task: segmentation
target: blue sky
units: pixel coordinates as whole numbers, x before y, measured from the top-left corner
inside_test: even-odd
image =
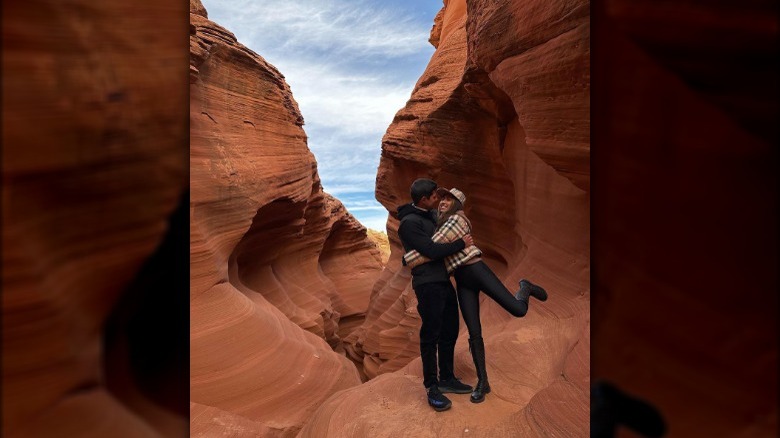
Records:
[[[324,190],[340,199],[351,213],[369,228],[384,231],[388,212],[374,198],[375,179],[381,151],[381,139],[397,111],[404,106],[434,51],[428,40],[434,17],[444,4],[441,0],[202,0],[210,19],[233,32],[241,43],[255,51],[280,70],[289,84],[304,118],[309,147],[315,155]]]

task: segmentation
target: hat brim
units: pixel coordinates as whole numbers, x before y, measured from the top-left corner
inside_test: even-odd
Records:
[[[456,199],[454,195],[447,189],[442,187],[438,187],[436,190],[437,193],[441,196],[448,196],[453,198]]]

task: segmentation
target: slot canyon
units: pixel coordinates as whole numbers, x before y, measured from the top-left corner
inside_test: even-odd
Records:
[[[777,436],[777,4],[766,0],[736,2],[445,0],[429,34],[435,53],[383,137],[374,193],[388,214],[389,258],[339,200],[324,192],[301,112],[283,74],[213,20],[200,2],[38,0],[3,3],[2,225],[2,436],[210,436],[317,437],[473,436],[486,437],[587,436],[601,420],[597,385],[603,381],[658,408],[672,436]],[[481,405],[454,394],[450,411],[435,413],[425,402],[418,342],[419,319],[409,269],[402,266],[396,207],[409,201],[409,184],[421,175],[464,191],[476,241],[487,263],[511,291],[523,277],[545,286],[551,298],[532,302],[527,316],[515,319],[483,295],[481,313],[492,391]],[[455,374],[468,384],[477,382],[463,323],[455,356]],[[602,436],[637,436],[611,418]]]
[[[230,31],[209,20],[206,9],[196,0],[191,1],[191,24],[191,432],[195,436],[210,436],[227,430],[236,436],[449,436],[467,431],[468,436],[587,436],[589,421],[589,11],[587,2],[535,4],[447,1],[435,19],[429,40],[437,49],[404,108],[398,111],[383,140],[375,196],[388,211],[389,260],[385,265],[363,226],[320,186],[315,156],[308,150],[303,118],[282,73],[239,42]],[[467,194],[466,211],[475,226],[475,238],[487,262],[511,290],[522,277],[545,285],[551,297],[546,303],[533,302],[526,318],[514,318],[488,299],[482,302],[482,320],[492,392],[486,404],[471,404],[466,396],[453,397],[453,410],[443,415],[434,413],[425,402],[419,355],[419,320],[409,269],[402,266],[395,207],[409,201],[409,184],[426,175],[445,187],[457,186]],[[456,374],[468,383],[476,380],[463,323],[456,351]]]

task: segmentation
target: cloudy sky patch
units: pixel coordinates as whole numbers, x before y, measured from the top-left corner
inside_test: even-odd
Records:
[[[304,118],[309,147],[317,159],[319,173],[324,190],[339,198],[353,215],[369,228],[384,230],[388,212],[374,199],[375,178],[381,151],[381,139],[397,111],[405,105],[417,80],[422,73],[435,49],[427,42],[435,14],[442,6],[442,0],[395,0],[379,1],[357,0],[203,0],[209,18],[234,33],[239,41],[259,54],[281,71],[290,86]]]

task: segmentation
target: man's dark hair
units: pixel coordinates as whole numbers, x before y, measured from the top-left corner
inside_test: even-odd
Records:
[[[411,196],[413,203],[417,204],[423,197],[428,197],[436,190],[438,186],[436,182],[432,180],[423,178],[419,178],[414,181],[411,186],[410,191]]]

